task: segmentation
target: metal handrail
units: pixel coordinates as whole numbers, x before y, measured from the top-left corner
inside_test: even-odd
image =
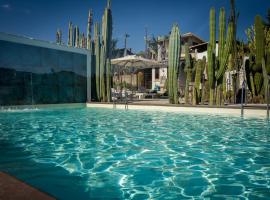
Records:
[[[244,90],[246,86],[245,79],[242,84],[242,88],[241,99],[241,114],[242,118],[244,114],[244,103],[243,105],[244,97]]]
[[[112,94],[113,108],[115,109],[116,108],[117,98],[118,98],[116,93],[114,89],[112,88],[111,90]]]
[[[127,91],[125,89],[125,110],[128,110],[128,104]]]
[[[270,84],[270,76],[268,76],[268,80],[267,93],[267,118],[269,121],[269,106],[270,94],[270,90],[269,92],[270,88],[269,86]]]

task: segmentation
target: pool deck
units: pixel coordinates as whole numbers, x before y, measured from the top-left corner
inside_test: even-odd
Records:
[[[51,197],[48,195],[36,189],[17,179],[5,173],[1,172],[0,173],[0,199],[11,200],[55,200],[55,198]]]
[[[170,104],[165,101],[155,100],[150,101],[141,101],[133,102],[128,104],[128,109],[133,110],[146,110],[159,111],[176,112],[181,113],[204,114],[215,114],[237,116],[241,116],[241,105],[238,104],[222,106],[220,107],[204,105],[198,105],[196,106],[179,104],[177,105]],[[262,118],[266,118],[267,116],[266,104],[248,104],[244,106],[244,112],[243,116],[246,117]],[[90,102],[86,104],[87,107],[102,108],[114,108],[113,103],[104,103]],[[121,103],[116,103],[116,109],[125,109],[125,104]]]

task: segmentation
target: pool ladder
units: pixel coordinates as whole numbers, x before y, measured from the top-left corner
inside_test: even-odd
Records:
[[[124,100],[125,110],[128,110],[128,101],[127,92],[125,92],[125,99]],[[114,94],[112,98],[113,102],[113,108],[116,109],[117,100],[117,96],[115,95]],[[121,93],[121,100],[122,98],[122,91]]]
[[[241,117],[243,117],[244,113],[244,99],[245,97],[245,102],[246,104],[246,100],[245,96],[246,98],[246,84],[245,79],[242,84],[241,100]]]
[[[270,76],[268,76],[268,80],[267,91],[267,118],[269,121],[269,108],[270,94],[270,86],[269,88],[270,82]]]
[[[128,110],[128,101],[127,92],[125,90],[125,110]]]

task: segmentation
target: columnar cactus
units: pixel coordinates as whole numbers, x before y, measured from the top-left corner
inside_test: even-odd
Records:
[[[112,32],[112,19],[111,6],[111,2],[112,1],[108,0],[107,5],[105,9],[104,14],[102,18],[102,46],[101,63],[100,70],[101,68],[101,72],[105,73],[100,75],[104,77],[102,78],[101,79],[100,88],[101,86],[101,100],[110,102],[111,100],[111,92],[110,94],[111,89],[111,85],[110,83],[106,83],[107,81],[111,82],[111,70],[106,67],[110,67],[110,63],[106,62],[110,62],[111,56],[111,52]]]
[[[221,60],[223,57],[223,51],[225,48],[225,42],[226,26],[226,19],[225,10],[223,6],[220,10],[219,17],[219,30],[218,41],[219,39],[218,46],[218,61],[222,61]]]
[[[265,44],[264,24],[260,16],[258,14],[255,18],[254,33],[254,50],[250,51],[249,60],[249,61],[245,66],[247,76],[247,80],[250,91],[251,90],[253,97],[261,95],[263,95],[263,91],[262,89],[263,85],[266,86],[266,80],[264,81],[267,77],[266,78],[266,74],[262,75],[267,71],[267,65],[264,71],[262,64],[265,64],[265,58],[267,61],[267,56],[268,48]],[[249,30],[247,33],[249,38],[252,38],[251,32],[253,31]],[[250,46],[253,44],[249,44]]]
[[[195,78],[193,92],[193,105],[197,105],[199,102],[201,97],[201,93],[200,88],[202,77],[204,71],[206,59],[204,56],[203,60],[198,60],[195,66],[196,73],[195,74]]]
[[[68,37],[68,46],[71,46],[69,47],[73,46],[73,27],[72,22],[69,22]]]
[[[191,57],[189,53],[189,47],[187,43],[185,45],[185,67],[184,71],[186,72],[186,76],[185,91],[185,102],[186,104],[189,103],[189,87],[190,83],[192,80],[192,71],[193,69],[192,64]]]
[[[93,18],[93,14],[92,10],[89,10],[88,18],[87,31],[87,39],[86,37],[87,43],[87,49],[91,49],[91,36],[92,30]]]
[[[228,60],[231,53],[233,38],[234,34],[233,29],[233,25],[234,25],[232,21],[229,22],[226,38],[225,40],[226,22],[225,9],[223,8],[220,9],[219,20],[219,38],[218,55],[216,58],[216,51],[215,53],[216,43],[216,34],[215,29],[216,25],[215,20],[215,9],[211,7],[210,14],[210,41],[208,45],[208,72],[209,90],[210,88],[209,97],[209,105],[213,105],[214,101],[215,85],[217,85],[216,92],[217,90],[216,97],[216,104],[221,105],[223,101],[223,91],[222,93],[223,88],[224,74],[227,68]]]
[[[263,22],[260,16],[258,14],[255,18],[255,39],[256,51],[255,49],[256,57],[256,63],[253,67],[253,70],[257,72],[260,72],[262,69],[262,61],[265,51],[265,46],[264,39],[265,41],[264,32],[264,27]]]
[[[215,10],[214,8],[211,8],[210,13],[210,40],[207,48],[208,64],[208,73],[209,91],[209,105],[213,105],[214,101],[215,83],[215,60],[216,39],[216,35]]]
[[[101,45],[100,54],[100,84],[99,82],[100,86],[100,101],[106,101],[106,81],[105,83],[106,79],[105,80],[106,73],[106,67],[105,69],[106,65],[105,54],[105,49],[104,45]]]
[[[180,54],[181,50],[180,33],[178,25],[174,25],[172,28],[169,40],[168,59],[168,68],[169,74],[168,79],[169,79],[168,83],[169,85],[168,89],[169,95],[169,99],[170,103],[177,104],[178,104],[178,80],[179,66]]]
[[[95,45],[94,49],[95,53],[95,58],[96,80],[96,91],[97,101],[106,101],[110,102],[111,100],[111,65],[110,61],[111,57],[111,53],[112,31],[112,23],[111,4],[110,0],[108,0],[107,6],[105,9],[104,14],[102,18],[102,27],[101,25],[102,30],[101,41],[100,40],[100,32],[98,23],[95,24],[94,29],[94,33]],[[92,48],[88,46],[88,48],[92,49]],[[88,23],[91,24],[91,22]]]
[[[58,44],[62,44],[62,31],[59,29],[57,29],[56,36],[56,43]]]
[[[100,99],[100,33],[99,24],[97,23],[95,23],[94,28],[94,58],[96,73],[96,93],[97,101],[101,100]]]
[[[77,26],[76,25],[74,30],[75,32],[75,39],[74,37],[75,47],[78,48],[79,48],[80,40],[80,38],[79,27]]]
[[[110,59],[107,59],[106,62],[106,85],[107,91],[106,89],[107,94],[106,94],[108,99],[106,100],[109,101],[111,100],[109,99],[111,96],[111,85],[112,79],[111,70],[112,72],[111,67],[111,63]]]
[[[226,39],[226,43],[224,47],[220,49],[222,49],[222,57],[220,57],[218,68],[218,71],[216,72],[217,88],[217,100],[216,104],[221,106],[223,93],[222,92],[223,78],[225,71],[226,71],[229,58],[232,49],[233,35],[233,23],[231,22],[229,22]]]

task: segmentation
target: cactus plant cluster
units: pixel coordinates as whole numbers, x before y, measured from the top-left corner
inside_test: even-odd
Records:
[[[268,75],[270,75],[270,50],[268,42],[270,30],[266,28],[261,17],[258,14],[255,18],[254,29],[248,29],[246,33],[248,37],[250,50],[249,55],[249,61],[245,63],[246,76],[247,80],[248,86],[251,91],[253,98],[260,96],[264,96],[266,102],[267,94],[267,89],[269,88]]]
[[[111,71],[111,63],[112,29],[112,19],[111,4],[111,0],[108,0],[102,19],[102,23],[101,28],[99,23],[97,21],[94,25],[94,37],[92,38],[93,13],[92,10],[89,10],[88,17],[87,31],[87,35],[80,33],[78,26],[73,26],[72,22],[69,22],[68,35],[68,46],[72,47],[81,48],[85,48],[90,51],[91,59],[91,68],[94,75],[92,78],[94,83],[94,87],[95,93],[92,95],[95,96],[97,101],[106,101],[111,102],[111,84],[112,80]]]
[[[93,56],[94,54],[94,59],[91,61],[95,63],[95,67],[96,75],[95,77],[96,81],[96,97],[97,101],[101,101],[105,102],[106,101],[110,102],[111,100],[111,79],[112,81],[111,72],[111,60],[110,62],[111,54],[112,31],[112,19],[111,6],[111,2],[112,1],[108,0],[107,6],[105,9],[102,19],[101,34],[100,33],[100,27],[99,23],[95,23],[94,30],[94,47],[95,48],[91,49]]]
[[[180,54],[181,50],[180,33],[178,25],[173,25],[170,36],[169,40],[168,59],[168,87],[169,99],[170,103],[177,104],[179,103],[178,96],[178,82],[179,66]]]
[[[225,9],[223,8],[220,9],[219,20],[219,35],[218,52],[218,56],[216,56],[216,22],[215,9],[211,7],[210,14],[210,39],[207,50],[208,58],[208,66],[207,71],[208,69],[209,94],[209,105],[213,105],[215,97],[215,88],[216,90],[216,104],[221,105],[223,97],[223,86],[224,74],[227,68],[229,57],[231,53],[233,40],[233,22],[229,20],[227,34],[225,39],[226,26],[226,22]]]
[[[72,22],[69,22],[68,35],[68,41],[67,43],[69,47],[83,48],[87,48],[86,39],[84,33],[80,33],[79,28],[78,26],[73,26]]]

